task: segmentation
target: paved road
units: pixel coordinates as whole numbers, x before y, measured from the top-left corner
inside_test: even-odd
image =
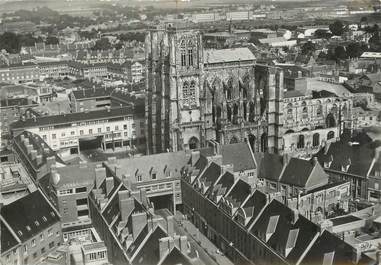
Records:
[[[182,214],[180,213],[174,216],[175,220],[174,229],[176,233],[182,235],[186,235],[191,245],[198,251],[200,259],[206,264],[215,265],[223,264],[224,265],[234,265],[227,257],[222,254],[217,253],[218,249],[211,241],[200,232],[198,230],[190,221],[182,219]],[[164,218],[172,214],[169,210],[165,209],[156,211],[160,215],[164,217]]]

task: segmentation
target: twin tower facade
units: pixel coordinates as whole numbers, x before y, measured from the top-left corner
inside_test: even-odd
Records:
[[[202,35],[196,30],[180,30],[172,27],[148,32],[145,40],[147,73],[146,84],[146,119],[147,125],[146,136],[148,153],[156,153],[199,148],[205,146],[209,140],[216,140],[222,144],[241,142],[248,141],[254,151],[266,151],[279,153],[283,150],[282,135],[283,73],[280,69],[273,67],[258,65],[252,52],[247,48],[221,49],[203,49]]]

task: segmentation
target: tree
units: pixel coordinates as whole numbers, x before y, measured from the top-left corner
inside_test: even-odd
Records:
[[[366,50],[366,47],[363,45],[361,45],[357,42],[353,42],[349,44],[348,45],[346,48],[346,53],[349,58],[356,58],[360,57],[362,53]]]
[[[21,47],[20,39],[19,38],[15,33],[9,32],[5,32],[4,34],[0,35],[0,50],[4,49],[9,53],[17,53],[20,51]]]
[[[109,38],[102,38],[99,40],[97,40],[93,48],[91,49],[96,50],[108,50],[112,48],[111,45],[111,44],[108,39]]]
[[[348,56],[347,55],[345,48],[342,46],[337,46],[334,51],[334,53],[337,61],[338,60],[343,60],[347,59]]]
[[[341,21],[337,20],[334,23],[329,25],[329,28],[333,35],[340,36],[344,33],[345,26]]]
[[[331,33],[326,30],[322,29],[317,29],[314,34],[315,37],[319,38],[323,38],[327,39],[331,37],[332,35]]]
[[[48,36],[45,42],[47,45],[53,44],[54,45],[59,44],[59,42],[58,38],[57,38],[53,36]]]
[[[362,17],[360,21],[360,24],[363,25],[363,24],[367,25],[368,23],[368,18],[366,17]]]
[[[310,41],[306,42],[301,48],[301,51],[303,55],[310,55],[314,52],[315,52],[316,49],[315,44]]]

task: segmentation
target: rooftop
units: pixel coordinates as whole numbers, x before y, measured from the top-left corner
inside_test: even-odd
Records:
[[[249,61],[253,61],[256,59],[253,53],[249,49],[245,47],[245,48],[220,49],[208,49],[204,51],[204,64],[224,63],[228,62]]]
[[[26,128],[44,126],[48,125],[53,126],[58,124],[62,124],[78,122],[90,120],[95,120],[111,118],[137,114],[137,115],[141,115],[140,113],[136,113],[132,107],[124,107],[120,108],[114,108],[107,110],[99,110],[88,112],[81,112],[64,114],[49,116],[41,116],[34,119],[27,119],[24,121],[20,120],[10,125],[12,129]]]

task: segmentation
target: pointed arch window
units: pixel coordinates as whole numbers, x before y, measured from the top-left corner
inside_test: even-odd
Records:
[[[188,82],[184,82],[183,87],[183,102],[185,106],[192,106],[196,105],[196,83],[195,81],[191,81],[190,84]]]
[[[188,43],[188,64],[189,66],[193,66],[193,43],[194,42],[190,41]]]
[[[182,41],[181,42],[180,46],[181,62],[181,66],[186,66],[186,44],[184,40]]]

